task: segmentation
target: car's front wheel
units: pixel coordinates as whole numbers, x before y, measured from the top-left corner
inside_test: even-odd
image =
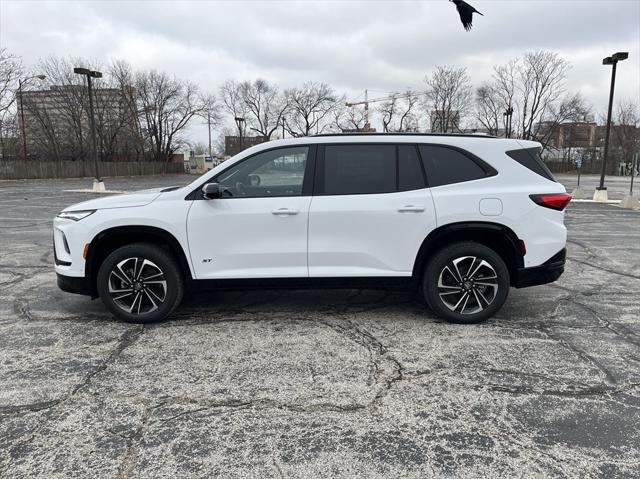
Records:
[[[135,323],[150,323],[160,321],[168,317],[179,304],[183,295],[183,282],[181,273],[175,260],[168,252],[153,244],[138,243],[124,246],[112,252],[102,263],[99,269],[97,279],[97,288],[100,298],[113,315],[122,320]]]
[[[449,322],[467,324],[481,322],[490,317],[500,309],[506,300],[510,285],[509,271],[501,257],[492,249],[479,243],[467,242],[459,242],[439,250],[427,265],[423,279],[423,291],[426,301],[434,312]]]

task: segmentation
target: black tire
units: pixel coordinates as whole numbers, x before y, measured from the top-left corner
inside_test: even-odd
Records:
[[[167,318],[181,302],[184,290],[183,278],[176,261],[171,254],[156,245],[144,243],[137,243],[121,247],[107,256],[100,266],[97,277],[97,290],[102,301],[116,318],[132,323],[151,323],[161,321]]]
[[[427,265],[423,277],[423,293],[426,301],[434,313],[449,322],[463,324],[479,323],[493,316],[503,305],[508,295],[510,284],[509,271],[503,260],[495,251],[484,245],[472,242],[459,242],[443,248],[437,252]]]

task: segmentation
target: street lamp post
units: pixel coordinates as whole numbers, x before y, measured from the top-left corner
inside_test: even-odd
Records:
[[[98,71],[94,71],[86,68],[74,67],[74,73],[86,76],[87,78],[88,93],[89,99],[89,118],[92,140],[92,144],[95,168],[95,177],[93,187],[93,191],[105,191],[104,183],[100,177],[99,170],[97,145],[95,124],[93,107],[92,78],[102,78],[102,73]]]
[[[235,121],[237,125],[239,132],[239,151],[240,153],[243,149],[243,132],[244,126],[246,122],[245,118],[241,117],[235,117]]]
[[[210,160],[212,160],[212,153],[211,132],[211,115],[210,111],[207,112],[208,128],[208,149]]]
[[[20,101],[21,127],[22,132],[23,148],[23,160],[27,160],[27,148],[26,131],[24,113],[23,90],[22,88],[25,83],[30,80],[36,78],[43,80],[47,77],[41,74],[40,75],[36,75],[19,80],[19,89],[18,89]]]
[[[606,165],[608,157],[609,140],[610,134],[612,112],[614,95],[615,82],[617,66],[618,61],[622,61],[628,59],[628,52],[617,52],[611,56],[603,59],[602,64],[605,65],[612,65],[611,81],[607,121],[606,128],[604,149],[602,163],[600,182],[594,194],[594,200],[599,201],[607,201],[607,190],[604,185],[604,181],[606,172]]]
[[[504,113],[503,116],[505,116],[505,136],[506,138],[510,138],[511,134],[511,125],[512,121],[513,109],[511,105],[509,105],[509,106]]]

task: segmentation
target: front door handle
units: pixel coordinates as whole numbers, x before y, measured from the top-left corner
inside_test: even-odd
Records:
[[[278,216],[286,216],[297,215],[300,211],[296,209],[283,208],[279,208],[281,209],[272,210],[272,214]]]
[[[417,205],[408,205],[398,208],[398,212],[416,212],[416,213],[425,211],[425,207]]]

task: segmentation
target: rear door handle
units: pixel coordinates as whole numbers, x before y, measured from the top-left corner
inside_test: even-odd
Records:
[[[416,212],[416,213],[425,211],[425,207],[417,205],[408,205],[398,208],[398,212]]]
[[[296,209],[283,208],[279,208],[281,209],[272,210],[272,214],[278,216],[286,216],[297,215],[300,211]]]

